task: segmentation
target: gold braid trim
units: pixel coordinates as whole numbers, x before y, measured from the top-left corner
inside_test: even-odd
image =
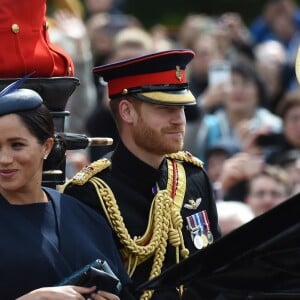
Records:
[[[181,162],[176,161],[177,175],[176,192],[174,196],[172,209],[171,212],[171,219],[169,235],[169,240],[170,244],[176,248],[176,262],[178,263],[180,259],[179,256],[179,246],[181,246],[181,255],[184,259],[189,255],[189,251],[185,247],[182,232],[183,221],[180,213],[186,190],[186,176],[184,168]],[[174,160],[167,158],[168,170],[168,177],[167,188],[170,194],[172,190],[172,185],[174,173],[173,166]]]
[[[186,181],[184,168],[180,162],[176,162],[177,174],[177,180],[175,188],[173,185],[174,174],[175,174],[171,159],[168,159],[168,178],[167,189],[158,191],[152,202],[149,214],[147,229],[142,237],[131,237],[125,225],[116,200],[112,191],[108,185],[101,179],[95,176],[89,178],[89,182],[93,184],[107,218],[111,226],[117,235],[124,248],[121,250],[124,258],[126,260],[128,274],[132,276],[137,265],[154,255],[153,263],[149,278],[149,280],[159,275],[161,271],[165,257],[168,240],[172,246],[176,247],[176,262],[180,262],[180,255],[185,258],[189,255],[189,251],[185,247],[182,232],[183,221],[180,212],[185,193]],[[150,300],[154,291],[145,291],[140,298],[140,300]],[[176,191],[174,199],[171,198],[173,188]],[[181,246],[181,250],[179,254],[179,246]]]
[[[178,152],[166,155],[167,158],[174,159],[176,160],[188,162],[193,164],[194,165],[199,167],[202,168],[204,163],[199,159],[192,155],[190,152],[186,151],[180,151]]]
[[[149,278],[149,280],[158,276],[161,272],[161,271],[165,257],[166,250],[167,246],[168,237],[168,233],[170,225],[169,226],[170,210],[170,206],[169,204],[168,216],[169,214],[168,219],[163,220],[162,223],[163,227],[162,228],[160,242],[156,250],[155,251],[153,263]],[[139,300],[148,300],[152,298],[153,292],[152,290],[146,290],[142,295]]]
[[[131,238],[125,225],[115,198],[110,188],[104,181],[99,178],[94,177],[89,180],[94,186],[97,192],[99,199],[109,221],[111,226],[116,233],[120,241],[124,247],[123,251],[128,255],[127,271],[131,277],[137,265],[146,258],[154,254],[154,260],[149,278],[153,278],[158,275],[159,275],[164,261],[168,237],[172,199],[171,199],[167,190],[162,190],[157,193],[152,203],[153,207],[151,207],[149,219],[154,224],[151,227],[153,231],[151,238],[147,245],[141,245],[141,241],[137,237]],[[140,298],[142,300],[151,299],[153,292],[151,291],[145,291]]]
[[[72,183],[78,185],[82,185],[84,184],[97,173],[100,172],[110,166],[111,164],[110,160],[106,159],[107,158],[104,158],[100,159],[91,163],[90,165],[86,166],[77,173],[68,183]]]
[[[137,237],[131,238],[125,225],[115,198],[109,186],[104,181],[96,177],[94,177],[89,180],[94,186],[97,192],[100,201],[112,228],[113,228],[125,249],[130,255],[145,257],[146,256],[152,255],[159,244],[162,231],[164,227],[164,222],[168,222],[169,226],[169,220],[171,200],[166,190],[159,191],[155,197],[152,204],[153,206],[150,212],[149,220],[151,220],[152,226],[147,226],[152,229],[151,239],[149,240],[147,245],[143,246],[139,238]]]

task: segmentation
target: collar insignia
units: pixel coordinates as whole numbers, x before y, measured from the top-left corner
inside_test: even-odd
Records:
[[[189,203],[184,204],[184,207],[191,210],[194,210],[198,208],[202,200],[202,198],[199,198],[195,200],[192,199],[188,201]]]

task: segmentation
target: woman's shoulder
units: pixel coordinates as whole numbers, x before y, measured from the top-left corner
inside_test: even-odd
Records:
[[[46,187],[42,187],[52,199],[56,205],[56,206],[60,208],[61,214],[72,214],[77,216],[78,217],[79,215],[83,217],[87,216],[88,218],[87,219],[91,220],[94,222],[105,222],[105,219],[97,212],[94,209],[83,203],[78,199],[73,196],[66,194],[63,193],[55,189]]]
[[[77,199],[72,196],[65,194],[53,188],[43,186],[43,189],[53,201],[58,202],[56,201],[61,201],[67,199],[65,200],[69,200],[74,203],[80,202]]]

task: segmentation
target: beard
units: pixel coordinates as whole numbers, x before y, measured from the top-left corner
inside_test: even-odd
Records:
[[[146,124],[142,118],[140,118],[139,122],[137,127],[134,127],[133,132],[133,138],[136,144],[137,145],[145,150],[154,154],[160,155],[164,155],[180,151],[183,147],[184,131],[183,126],[176,126],[176,125],[163,128],[159,131],[152,128]],[[183,131],[182,135],[171,136],[167,133],[176,131]]]

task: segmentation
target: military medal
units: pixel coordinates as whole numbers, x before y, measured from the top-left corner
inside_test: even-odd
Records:
[[[205,230],[206,230],[206,234],[208,241],[209,244],[212,244],[214,240],[213,234],[212,233],[210,229],[209,218],[208,220],[207,212],[208,211],[205,210],[201,211],[201,215],[204,222]]]
[[[189,230],[191,234],[191,238],[194,244],[197,249],[201,249],[207,246],[208,244],[208,240],[205,234],[204,233],[204,224],[200,212],[197,213],[187,217],[188,230]]]
[[[193,239],[193,242],[196,248],[198,249],[202,249],[204,247],[203,240],[199,234],[196,234]]]
[[[203,247],[207,247],[208,243],[208,239],[205,232],[204,220],[203,219],[202,214],[201,212],[196,214],[196,217],[198,221],[199,227],[200,225],[200,230],[201,234],[200,236],[203,242]]]
[[[207,247],[209,243],[208,241],[208,237],[204,234],[202,234],[201,237],[202,238],[204,247]]]
[[[199,231],[200,227],[197,223],[197,221],[194,214],[190,216],[186,217],[187,223],[188,224],[187,227],[190,232],[192,241],[197,249],[202,249],[203,247],[203,242],[199,234]]]

